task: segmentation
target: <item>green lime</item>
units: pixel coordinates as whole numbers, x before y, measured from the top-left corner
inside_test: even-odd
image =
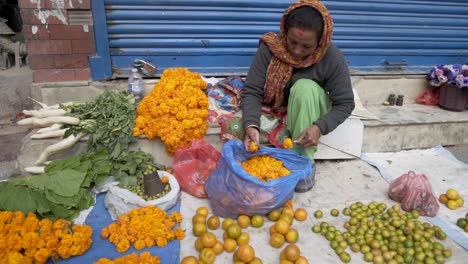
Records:
[[[339,210],[337,209],[332,209],[330,212],[331,215],[335,217],[337,217],[339,214]]]
[[[323,216],[323,212],[320,210],[318,210],[314,212],[315,219],[316,218],[321,218]]]
[[[457,226],[463,229],[467,223],[467,222],[464,218],[460,218],[459,220],[458,218],[456,225],[457,223]]]
[[[315,233],[319,233],[321,231],[321,227],[319,225],[315,225],[312,227],[312,231]]]

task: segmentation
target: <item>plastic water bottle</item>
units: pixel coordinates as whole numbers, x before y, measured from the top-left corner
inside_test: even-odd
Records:
[[[138,105],[141,100],[143,96],[143,89],[144,91],[143,84],[143,79],[138,72],[137,68],[133,68],[128,80],[128,92],[134,95],[135,99],[135,105]]]

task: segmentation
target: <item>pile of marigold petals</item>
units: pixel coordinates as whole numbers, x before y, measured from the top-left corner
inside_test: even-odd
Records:
[[[181,227],[175,227],[175,225],[181,222],[183,218],[179,212],[175,212],[168,214],[162,209],[152,206],[134,209],[126,214],[119,216],[118,221],[104,228],[101,232],[101,236],[115,245],[118,252],[126,252],[132,244],[136,250],[140,250],[146,247],[151,247],[155,245],[159,247],[163,247],[167,245],[169,241],[176,239],[181,240],[185,237],[185,233]]]
[[[103,258],[100,259],[96,262],[93,264],[130,264],[128,263],[137,264],[160,264],[160,258],[157,256],[153,256],[148,252],[144,252],[139,255],[135,253],[114,259],[114,260]]]
[[[254,156],[241,163],[241,166],[250,174],[258,178],[264,182],[286,176],[290,174],[290,171],[283,165],[282,161],[276,159],[268,155],[257,155],[259,156]]]
[[[59,257],[66,259],[72,256],[82,255],[88,250],[92,243],[92,229],[87,225],[72,225],[70,221],[59,219],[55,221],[48,219],[39,220],[34,213],[29,213],[27,216],[21,212],[0,211],[0,263],[46,263],[49,258],[58,259]]]
[[[174,154],[177,147],[182,147],[188,144],[194,139],[200,139],[204,137],[207,128],[206,119],[208,116],[208,99],[204,91],[208,86],[198,73],[194,73],[184,68],[166,69],[162,75],[159,82],[155,85],[150,94],[144,97],[138,107],[137,112],[136,124],[134,128],[133,135],[137,137],[144,134],[148,139],[161,138],[166,147],[166,151],[170,154]]]

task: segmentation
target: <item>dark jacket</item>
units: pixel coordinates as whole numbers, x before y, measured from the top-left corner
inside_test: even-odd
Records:
[[[332,108],[330,112],[324,115],[314,122],[320,129],[323,135],[327,134],[332,131],[349,117],[354,107],[354,97],[347,63],[342,53],[335,45],[331,44],[324,56],[319,62],[306,68],[298,69],[294,69],[293,74],[285,89],[285,96],[284,105],[286,106],[289,95],[289,90],[296,81],[300,79],[310,79],[316,82],[325,89],[332,103]],[[244,128],[253,125],[260,127],[260,119],[266,75],[267,71],[272,55],[268,47],[265,43],[261,42],[258,49],[247,76],[243,92],[241,96],[241,105],[243,113],[243,124]]]

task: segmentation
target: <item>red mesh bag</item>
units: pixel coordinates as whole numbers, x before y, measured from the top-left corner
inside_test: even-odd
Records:
[[[201,198],[208,198],[207,194],[205,190],[205,183],[210,174],[218,167],[218,162],[221,155],[220,152],[207,142],[203,140],[193,140],[190,144],[185,147],[181,147],[177,148],[174,157],[173,167],[174,171],[174,175],[178,182],[182,190],[194,196]]]
[[[417,174],[410,170],[408,173],[404,174],[391,182],[388,195],[391,199],[401,203],[401,208],[406,211],[417,210],[421,215],[428,216],[436,216],[439,209],[439,205],[434,193],[433,193],[431,185],[426,175],[422,174]]]

